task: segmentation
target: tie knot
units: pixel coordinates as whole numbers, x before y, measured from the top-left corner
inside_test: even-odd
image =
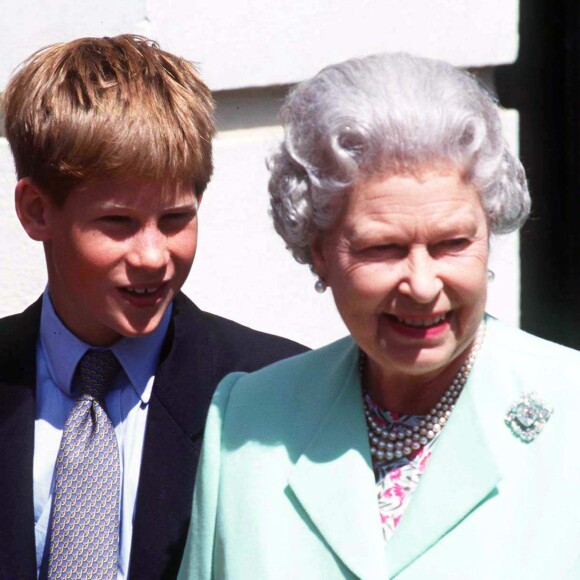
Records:
[[[77,368],[77,378],[81,395],[86,394],[98,400],[102,398],[106,392],[110,387],[115,376],[121,367],[119,362],[111,350],[88,350],[81,359]]]

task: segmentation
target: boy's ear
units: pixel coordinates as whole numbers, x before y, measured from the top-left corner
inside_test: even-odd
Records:
[[[23,178],[18,181],[15,190],[15,206],[17,215],[24,229],[30,238],[37,241],[47,241],[50,236],[48,224],[48,213],[51,205],[51,201],[47,194],[36,184],[29,178]]]

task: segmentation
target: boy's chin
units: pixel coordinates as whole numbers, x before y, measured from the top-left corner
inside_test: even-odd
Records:
[[[122,338],[126,338],[133,339],[147,336],[155,332],[159,327],[162,321],[167,308],[163,308],[152,316],[146,318],[140,317],[139,318],[123,316],[123,314],[115,316],[106,327],[102,327],[99,332],[95,332],[93,339],[88,341],[92,346],[110,346]],[[79,337],[86,341],[86,337]]]
[[[141,321],[126,320],[119,330],[120,335],[127,338],[138,338],[152,334],[160,325],[166,310],[166,307],[163,311],[157,314],[146,321],[140,320]]]

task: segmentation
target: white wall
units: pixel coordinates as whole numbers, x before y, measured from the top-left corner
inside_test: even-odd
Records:
[[[32,52],[45,45],[84,36],[114,35],[124,32],[142,33],[160,41],[163,47],[200,63],[204,76],[213,90],[292,83],[312,75],[324,65],[351,57],[383,51],[403,50],[448,60],[459,66],[488,66],[513,62],[518,55],[518,0],[292,0],[121,0],[100,0],[96,2],[77,0],[31,0],[23,2],[3,0],[0,30],[0,90],[13,69]]]
[[[249,0],[242,1],[218,0],[211,2],[186,2],[182,0],[149,0],[150,18],[149,32],[172,51],[194,55],[202,64],[208,82],[215,89],[282,84],[294,82],[313,75],[323,66],[351,57],[384,51],[405,50],[448,60],[460,66],[481,66],[512,62],[517,54],[517,2],[510,0],[367,0],[363,2],[350,0]]]
[[[219,0],[192,3],[188,0],[102,1],[98,4],[53,0],[49,6],[39,0],[30,0],[26,3],[6,3],[2,20],[13,24],[0,34],[0,88],[21,59],[43,45],[84,35],[112,35],[124,32],[140,32],[160,41],[162,47],[201,63],[202,72],[213,89],[234,89],[290,83],[309,76],[325,65],[347,57],[385,50],[404,50],[447,59],[461,66],[484,67],[513,62],[517,53],[517,0],[406,0],[330,1],[294,0],[291,9],[281,0],[235,2]],[[291,337],[314,347],[346,333],[333,305],[330,291],[321,296],[313,290],[314,279],[306,267],[296,264],[274,232],[267,214],[268,203],[264,155],[280,135],[280,129],[272,124],[282,90],[274,89],[220,93],[222,131],[215,143],[216,171],[200,209],[200,238],[198,256],[184,290],[202,307],[260,329]],[[6,142],[0,139],[0,262],[3,274],[0,289],[0,316],[23,308],[42,291],[46,279],[41,248],[22,233],[13,211],[14,174]],[[519,318],[519,269],[517,236],[510,236],[492,250],[492,265],[497,277],[490,287],[489,311],[517,325]],[[506,132],[515,145],[517,133],[517,111],[504,114]]]

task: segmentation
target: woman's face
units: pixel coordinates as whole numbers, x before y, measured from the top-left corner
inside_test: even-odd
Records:
[[[353,337],[374,365],[379,365],[382,378],[391,381],[414,378],[433,380],[471,344],[483,315],[486,299],[488,251],[488,228],[485,214],[476,190],[463,180],[457,169],[425,171],[416,175],[384,176],[361,183],[351,194],[346,208],[336,226],[311,246],[315,269],[332,290],[338,310]]]

